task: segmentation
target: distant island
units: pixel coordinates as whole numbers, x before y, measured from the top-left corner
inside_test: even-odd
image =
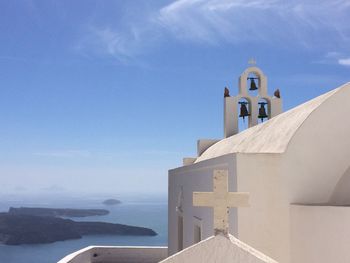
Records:
[[[97,216],[95,215],[100,216],[109,214],[109,211],[104,209],[72,209],[52,208],[48,208],[26,207],[22,207],[18,208],[10,207],[8,212],[9,214],[18,215],[26,215],[43,216],[64,217],[78,217]]]
[[[6,213],[0,213],[0,243],[8,245],[34,244],[49,243],[57,241],[62,241],[72,239],[80,239],[84,235],[93,235],[97,234],[114,235],[148,236],[154,236],[158,234],[153,230],[148,228],[101,222],[78,222],[68,219],[63,219],[58,217],[48,216],[37,216],[24,214]]]
[[[102,204],[107,205],[114,205],[121,204],[121,201],[116,199],[108,199],[102,202],[104,203]]]

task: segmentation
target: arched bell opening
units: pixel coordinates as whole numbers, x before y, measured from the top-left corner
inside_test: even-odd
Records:
[[[263,98],[259,100],[258,105],[259,103],[258,112],[258,123],[262,123],[270,119],[271,113],[271,105],[269,101],[267,99]]]
[[[254,72],[250,72],[248,75],[247,80],[247,84],[248,94],[251,96],[257,96],[259,92],[259,89],[261,85],[261,80],[260,76],[256,73]]]
[[[238,106],[238,111],[237,111],[239,115],[238,122],[238,126],[239,132],[244,130],[250,127],[251,121],[251,109],[252,109],[250,100],[249,100],[246,98],[241,98],[238,103],[237,108]]]

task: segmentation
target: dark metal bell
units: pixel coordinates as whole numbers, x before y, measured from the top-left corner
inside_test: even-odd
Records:
[[[266,112],[265,105],[269,104],[268,103],[262,102],[260,103],[258,104],[260,104],[259,113],[258,119],[259,118],[260,118],[262,122],[263,122],[265,118],[268,118],[268,116]]]
[[[240,113],[239,117],[242,117],[244,121],[245,117],[246,117],[250,116],[249,111],[248,113],[247,104],[249,103],[245,102],[239,102],[240,106],[241,105],[240,109]]]
[[[250,78],[251,82],[250,88],[251,92],[253,90],[257,90],[258,88],[256,85],[254,78]]]

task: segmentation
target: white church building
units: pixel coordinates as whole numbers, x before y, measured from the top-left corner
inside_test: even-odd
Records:
[[[288,111],[282,114],[282,101],[278,90],[271,97],[268,92],[267,78],[258,67],[252,66],[245,70],[239,78],[238,95],[231,97],[227,88],[224,99],[224,139],[218,140],[207,139],[198,141],[197,146],[198,157],[184,158],[183,166],[169,171],[168,215],[168,248],[108,247],[89,247],[66,257],[59,263],[102,262],[161,262],[167,263],[186,262],[269,262],[292,263],[350,263],[350,122],[346,118],[350,113],[350,82],[344,85]],[[244,119],[249,128],[239,132],[243,122],[239,118]]]

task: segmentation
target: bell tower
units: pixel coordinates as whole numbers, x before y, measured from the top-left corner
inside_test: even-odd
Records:
[[[256,63],[253,59],[248,62],[252,65],[244,71],[239,78],[238,85],[238,95],[231,97],[227,88],[225,88],[224,103],[224,137],[226,138],[236,134],[239,132],[239,118],[241,118],[248,123],[248,128],[252,127],[258,124],[276,116],[282,112],[282,101],[279,90],[274,91],[274,96],[270,96],[268,93],[267,84],[267,78],[264,74],[261,69],[256,66]]]
[[[282,112],[282,100],[278,89],[275,91],[273,96],[268,95],[267,84],[267,78],[260,68],[256,67],[256,63],[253,59],[248,62],[252,65],[244,71],[239,78],[238,85],[238,95],[231,97],[229,93],[229,89],[225,87],[224,96],[224,137],[226,138],[239,133],[239,128],[240,118],[249,128],[276,116]],[[219,139],[199,139],[197,142],[197,155],[200,156],[211,146],[219,141]],[[183,165],[185,166],[193,164],[197,159],[193,157],[183,158]]]

